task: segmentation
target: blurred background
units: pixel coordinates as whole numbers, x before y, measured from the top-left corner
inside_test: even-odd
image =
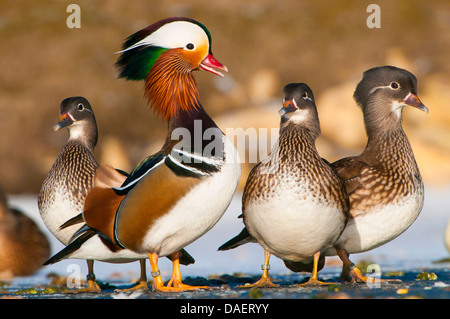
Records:
[[[89,100],[94,109],[99,128],[99,142],[95,152],[99,161],[130,171],[146,156],[158,150],[166,134],[166,124],[149,110],[143,97],[143,83],[118,79],[114,65],[123,41],[126,37],[156,21],[169,16],[188,16],[204,23],[212,34],[212,50],[216,58],[228,67],[229,71],[222,79],[206,72],[196,72],[202,104],[224,132],[230,128],[279,128],[279,118],[277,111],[281,105],[282,87],[289,82],[305,82],[314,90],[322,129],[317,145],[322,156],[331,161],[361,152],[366,142],[361,112],[352,99],[353,90],[366,69],[388,64],[408,69],[418,78],[418,95],[431,112],[427,114],[411,108],[403,110],[404,128],[410,140],[427,189],[437,190],[440,199],[446,196],[450,180],[450,113],[447,108],[450,98],[450,2],[446,0],[349,1],[341,0],[304,1],[286,0],[222,1],[218,0],[126,1],[29,1],[0,1],[0,183],[10,196],[35,195],[68,135],[66,130],[54,132],[52,128],[59,116],[59,104],[65,97],[81,95]],[[72,2],[81,7],[81,28],[69,29],[66,24],[67,7]],[[381,7],[381,28],[369,29],[365,23],[369,15],[365,10],[373,2]],[[240,190],[244,184],[249,171],[254,164],[244,162]],[[234,218],[241,212],[233,210],[231,220],[241,226]],[[228,230],[227,239],[236,234]]]
[[[228,128],[278,128],[282,88],[288,82],[305,82],[314,90],[323,132],[317,144],[321,154],[330,161],[360,152],[366,143],[361,113],[352,99],[352,93],[364,70],[376,66],[389,64],[408,69],[418,77],[418,95],[431,111],[428,115],[415,109],[405,109],[404,124],[426,184],[440,186],[450,182],[450,113],[447,108],[450,95],[450,3],[446,1],[375,1],[381,7],[381,29],[368,29],[366,7],[374,1],[273,1],[269,0],[247,1],[132,1],[76,1],[81,9],[81,29],[69,29],[66,25],[68,1],[40,1],[36,3],[17,1],[0,1],[0,171],[1,183],[8,193],[37,193],[60,148],[67,138],[67,131],[53,132],[52,127],[58,119],[59,105],[64,98],[77,95],[86,96],[93,106],[99,126],[99,141],[96,154],[100,161],[105,161],[129,171],[143,158],[160,147],[166,131],[166,124],[149,110],[143,97],[143,83],[118,79],[114,65],[123,40],[133,33],[160,19],[170,16],[188,16],[205,23],[212,35],[212,49],[215,57],[230,69],[225,78],[220,78],[206,72],[196,72],[203,105],[224,131]],[[248,168],[244,167],[243,181],[247,178]]]

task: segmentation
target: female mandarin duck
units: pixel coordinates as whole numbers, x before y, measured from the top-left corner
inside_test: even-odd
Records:
[[[94,156],[94,151],[98,138],[98,129],[93,109],[88,100],[83,97],[71,97],[62,101],[60,107],[60,120],[54,127],[55,131],[65,127],[69,130],[69,139],[60,151],[46,178],[43,183],[38,199],[38,207],[45,224],[55,237],[63,243],[66,247],[46,261],[45,265],[52,264],[67,258],[86,259],[88,267],[88,287],[76,292],[99,292],[101,289],[95,281],[95,277],[93,269],[94,260],[115,263],[131,262],[139,260],[141,268],[141,275],[139,284],[127,290],[148,290],[145,266],[146,254],[140,254],[113,244],[99,233],[85,224],[81,214],[87,194],[94,184],[94,176],[108,173],[107,186],[119,186],[125,181],[127,173],[104,166],[99,166]],[[187,252],[182,251],[182,264],[186,265],[195,262]]]
[[[0,279],[8,279],[15,276],[27,276],[31,275],[42,267],[42,263],[50,256],[50,245],[48,240],[33,220],[17,209],[8,207],[6,194],[0,188]]]
[[[175,291],[200,288],[182,284],[179,266],[179,251],[203,235],[217,223],[230,203],[240,177],[240,165],[237,152],[232,143],[220,130],[199,102],[199,92],[192,71],[202,69],[217,75],[222,75],[215,69],[227,71],[226,67],[217,61],[211,53],[211,36],[205,26],[190,18],[167,18],[131,35],[125,42],[117,63],[122,78],[145,81],[145,95],[154,111],[168,121],[168,132],[166,140],[160,151],[142,161],[119,188],[102,187],[102,177],[97,175],[95,186],[87,195],[84,217],[88,225],[106,235],[116,244],[139,253],[148,253],[151,265],[154,289],[162,291]],[[164,286],[158,267],[158,257],[172,255],[174,273],[168,285]],[[103,218],[106,206],[110,219]]]
[[[404,232],[417,218],[422,208],[424,200],[424,185],[410,144],[402,126],[402,111],[405,106],[411,106],[428,113],[427,107],[417,97],[417,79],[413,74],[405,70],[391,66],[384,66],[366,70],[354,93],[354,98],[362,110],[368,141],[364,151],[359,155],[342,159],[332,163],[345,183],[351,206],[350,210],[351,216],[339,240],[327,251],[325,255],[338,255],[344,263],[341,279],[349,280],[351,275],[355,281],[366,281],[370,278],[363,275],[348,258],[348,254],[364,252],[380,246],[392,240]]]
[[[282,259],[293,271],[313,271],[309,281],[303,285],[313,285],[326,284],[318,280],[317,275],[321,253],[334,244],[345,227],[349,206],[348,199],[344,186],[337,173],[329,164],[319,156],[315,146],[315,140],[320,134],[320,125],[312,91],[305,83],[295,83],[284,86],[284,106],[280,111],[281,117],[280,138],[270,155],[252,169],[245,185],[242,201],[243,218],[246,228],[237,236],[218,249],[225,250],[255,239],[265,249],[265,259],[262,278],[256,284],[243,286],[273,287],[268,271],[269,260],[271,253]]]
[[[86,233],[69,245],[84,219],[78,217],[82,211],[86,195],[93,184],[95,174],[99,166],[94,156],[94,148],[97,143],[98,136],[97,125],[92,107],[84,97],[71,97],[62,101],[60,107],[60,120],[54,127],[55,131],[65,127],[69,130],[69,139],[62,148],[42,185],[38,198],[38,205],[41,216],[46,226],[58,240],[67,247],[44,263],[51,264],[63,258],[73,258],[86,259],[88,267],[88,288],[76,292],[99,292],[101,289],[95,281],[93,266],[94,260],[98,260],[116,262],[141,260],[141,282],[135,289],[146,287],[145,263],[146,256],[112,245],[92,230]],[[125,176],[118,173],[117,186],[125,180]],[[64,227],[59,226],[71,219],[69,224]]]

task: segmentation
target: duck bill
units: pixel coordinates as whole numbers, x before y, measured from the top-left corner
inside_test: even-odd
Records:
[[[70,125],[74,122],[74,120],[69,113],[65,113],[61,115],[59,121],[53,126],[54,131],[58,131],[60,129]]]
[[[227,67],[222,64],[218,61],[216,60],[212,54],[208,54],[204,60],[200,63],[199,67],[204,70],[212,73],[219,76],[223,77],[224,75],[218,71],[216,69],[228,72],[228,71]]]
[[[277,112],[281,115],[283,115],[292,112],[296,111],[297,109],[297,108],[294,101],[292,100],[286,100],[284,103],[283,107]]]
[[[409,93],[408,95],[403,101],[405,104],[419,109],[427,113],[429,112],[428,108],[424,105],[416,95],[412,93]]]

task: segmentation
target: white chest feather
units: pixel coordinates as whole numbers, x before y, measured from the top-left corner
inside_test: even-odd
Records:
[[[293,196],[293,189],[288,184],[285,188],[277,190],[277,195],[262,201],[254,201],[245,208],[245,223],[249,231],[265,249],[282,259],[297,261],[303,260],[328,247],[338,238],[344,227],[345,218],[343,213],[336,206],[319,199],[316,194],[306,193],[302,195]]]
[[[356,218],[350,219],[344,231],[338,241],[338,245],[342,246],[346,249],[348,253],[357,253],[366,251],[380,246],[392,240],[398,236],[411,226],[418,216],[422,208],[424,199],[422,190],[420,192],[410,195],[398,203],[375,207],[369,211],[358,214]]]
[[[67,245],[72,236],[81,226],[82,224],[70,226],[64,229],[60,230],[60,226],[64,223],[82,212],[83,208],[83,202],[71,197],[68,190],[55,189],[48,198],[49,204],[40,209],[41,216],[46,226],[55,237],[65,245]]]
[[[230,203],[239,181],[240,177],[240,164],[237,152],[229,140],[225,138],[227,147],[225,148],[226,160],[220,171],[206,178],[205,182],[201,183],[195,187],[181,199],[177,203],[168,214],[158,220],[148,231],[142,243],[141,247],[147,251],[156,252],[162,256],[169,255],[179,250],[199,238],[213,227],[220,219]]]

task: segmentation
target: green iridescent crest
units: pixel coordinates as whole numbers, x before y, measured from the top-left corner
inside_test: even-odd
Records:
[[[131,80],[144,80],[155,62],[162,53],[169,49],[158,47],[151,46],[142,47],[136,48],[132,50],[124,52],[119,59],[116,64],[120,68],[119,78],[125,78]]]

